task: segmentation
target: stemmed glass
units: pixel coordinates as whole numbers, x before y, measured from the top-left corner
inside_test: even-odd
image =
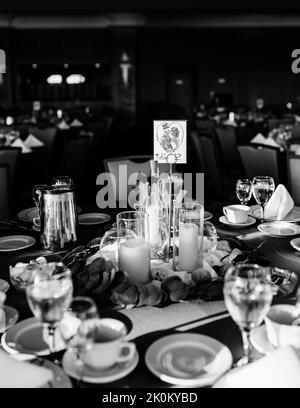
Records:
[[[72,298],[71,302],[59,327],[62,336],[67,345],[67,349],[75,358],[77,367],[81,368],[80,372],[79,381],[81,381],[83,374],[85,356],[92,344],[91,339],[88,338],[81,329],[82,323],[90,319],[99,318],[99,315],[97,307],[93,299],[85,296],[77,296]]]
[[[236,184],[236,193],[237,197],[241,203],[243,205],[247,205],[247,204],[251,197],[252,193],[252,182],[248,179],[239,179]]]
[[[261,222],[264,222],[264,210],[267,203],[270,199],[275,189],[275,185],[274,180],[272,177],[266,176],[256,176],[253,180],[253,194],[256,201],[261,207],[262,217]]]
[[[273,294],[270,273],[268,268],[263,268],[254,264],[239,264],[229,268],[225,275],[223,292],[226,306],[232,318],[239,327],[242,333],[244,356],[235,364],[239,367],[251,361],[251,334],[252,330],[260,325],[270,308],[272,300]]]
[[[48,328],[48,334],[49,350],[51,354],[55,352],[55,331],[58,325],[68,308],[72,298],[73,286],[71,274],[70,270],[66,268],[64,264],[60,262],[50,262],[50,263],[39,265],[33,273],[26,289],[26,295],[29,306],[35,317],[43,323]]]

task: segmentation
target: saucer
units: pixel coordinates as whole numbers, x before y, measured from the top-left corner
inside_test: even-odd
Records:
[[[281,237],[287,237],[291,236],[298,235],[300,234],[300,227],[296,224],[288,222],[282,221],[276,221],[272,222],[268,222],[258,225],[258,230],[270,236]]]
[[[253,346],[259,353],[264,354],[268,354],[273,352],[277,349],[269,342],[267,335],[266,327],[265,325],[261,325],[261,326],[254,329],[251,336],[251,342]]]
[[[62,365],[65,372],[70,376],[76,379],[89,383],[97,384],[108,383],[118,380],[126,376],[132,372],[136,367],[138,363],[139,359],[139,355],[137,351],[132,359],[128,361],[114,364],[113,366],[105,370],[98,371],[85,365],[83,369],[84,371],[82,376],[80,372],[81,367],[77,367],[73,354],[67,351],[63,356]]]
[[[215,339],[207,336],[193,333],[186,333],[182,334],[174,334],[163,337],[151,344],[146,353],[145,360],[146,365],[151,372],[163,381],[174,385],[187,386],[207,386],[212,384],[232,366],[232,356],[230,351],[226,346]]]
[[[224,215],[219,218],[219,221],[223,224],[232,228],[240,229],[245,228],[252,225],[256,223],[256,219],[254,217],[250,216],[248,216],[248,219],[246,223],[233,223],[229,222],[226,216]]]

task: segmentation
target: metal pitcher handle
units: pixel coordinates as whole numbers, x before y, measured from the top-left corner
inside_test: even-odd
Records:
[[[51,188],[47,185],[35,185],[33,189],[33,199],[35,203],[36,206],[39,207],[40,199],[40,198],[42,194],[42,190],[47,188],[47,189]]]

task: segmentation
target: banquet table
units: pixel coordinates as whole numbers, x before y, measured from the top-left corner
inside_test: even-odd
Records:
[[[144,360],[145,352],[152,342],[161,337],[171,333],[190,332],[208,335],[217,339],[229,347],[235,361],[239,360],[243,353],[241,336],[238,328],[229,315],[223,300],[207,302],[198,300],[190,303],[177,303],[161,308],[146,306],[138,308],[117,310],[104,304],[98,304],[100,317],[116,317],[129,323],[130,330],[127,339],[135,342],[140,357],[138,365],[132,373],[120,380],[108,384],[94,385],[81,382],[81,387],[170,387],[171,385],[164,382],[153,375],[147,368]],[[288,238],[278,238],[268,237],[259,232],[256,225],[251,228],[236,230],[229,229],[218,223],[218,213],[212,220],[220,238],[233,237],[238,238],[252,248],[264,240],[261,250],[273,266],[289,269],[300,275],[300,253],[296,253],[290,245]],[[24,251],[5,253],[0,254],[0,278],[9,281],[9,266],[21,261],[25,262],[42,255],[51,260],[58,260],[66,251],[53,253],[42,249],[39,240],[39,234],[34,231],[28,233],[20,230],[0,230],[0,236],[15,234],[26,234],[34,236],[37,241],[34,247]],[[7,293],[7,304],[16,308],[19,312],[21,320],[32,316],[24,294],[17,292],[12,286]],[[102,236],[104,231],[108,229],[113,221],[117,211],[106,211],[112,215],[112,222],[98,226],[78,227],[79,243],[87,243],[93,238]],[[290,303],[294,300],[292,297],[273,301],[281,303]],[[62,358],[63,351],[47,358]],[[256,359],[262,356],[255,351]],[[74,380],[74,386],[78,386],[78,382]]]

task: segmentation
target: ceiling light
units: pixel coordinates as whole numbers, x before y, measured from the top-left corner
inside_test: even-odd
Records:
[[[54,74],[50,75],[47,79],[47,83],[52,85],[55,84],[61,84],[62,82],[62,75],[58,74]]]
[[[83,75],[79,74],[71,74],[66,78],[66,82],[69,84],[80,84],[85,82],[85,77]]]

